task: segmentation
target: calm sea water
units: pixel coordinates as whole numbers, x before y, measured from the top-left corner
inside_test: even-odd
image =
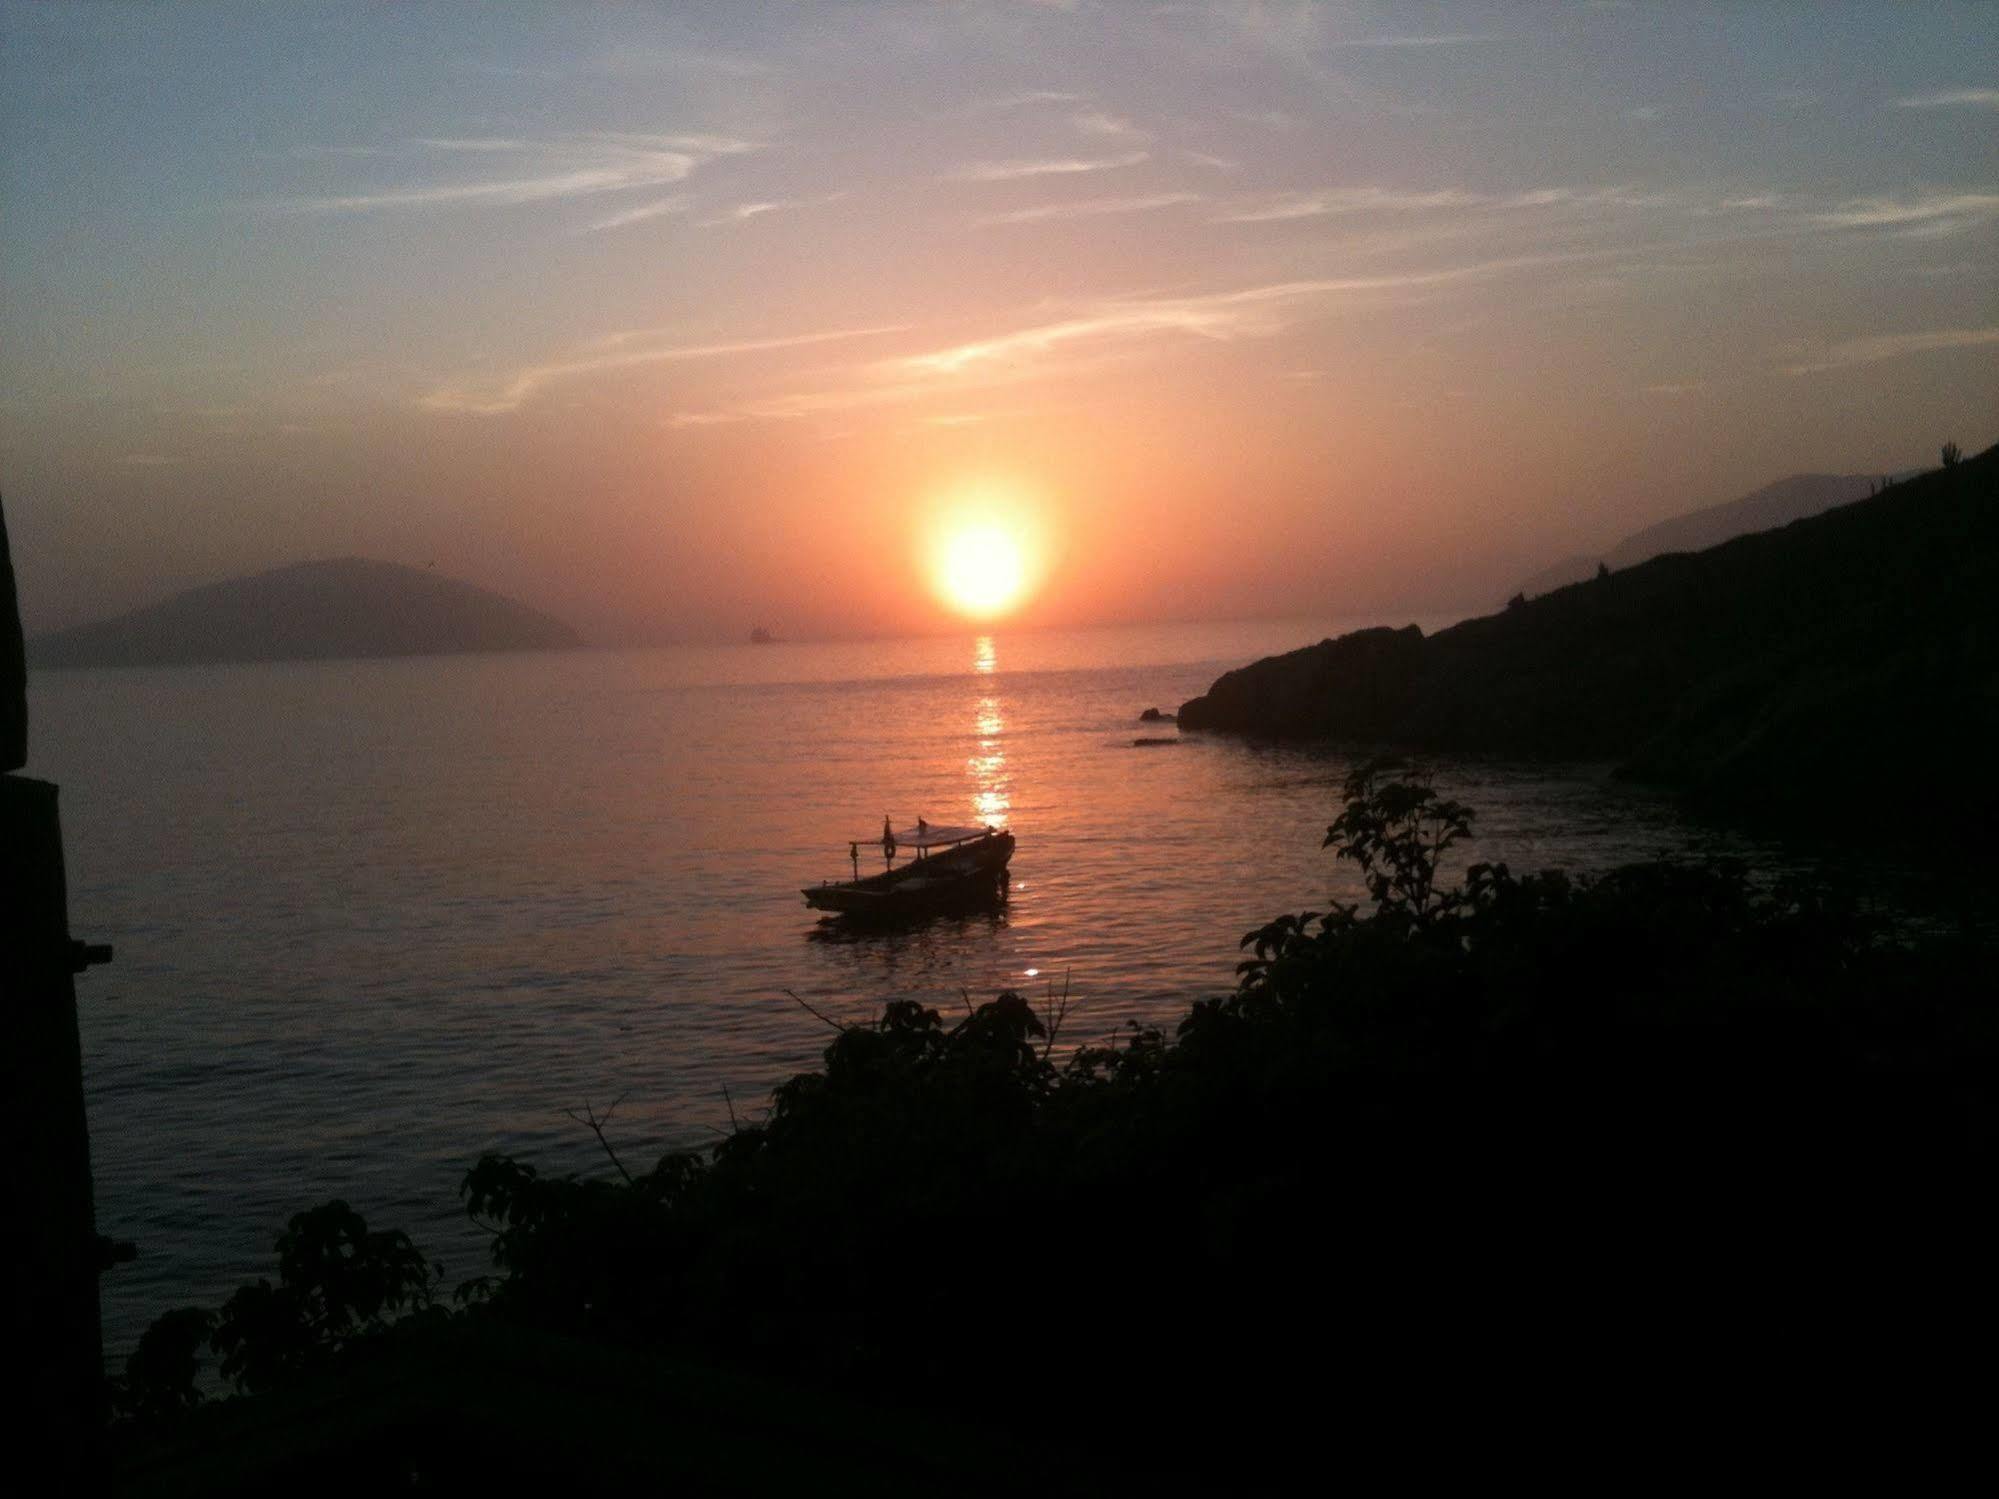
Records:
[[[1143,706],[1173,707],[1227,668],[1353,624],[1332,620],[927,640],[38,674],[31,680],[32,772],[62,783],[74,931],[116,944],[116,963],[80,980],[80,1009],[100,1227],[141,1250],[103,1283],[108,1344],[120,1353],[155,1314],[272,1271],[271,1241],[294,1210],[343,1195],[378,1225],[402,1225],[457,1278],[484,1269],[484,1244],[458,1211],[458,1177],[483,1150],[509,1151],[552,1171],[604,1169],[595,1141],[563,1112],[622,1099],[608,1133],[631,1163],[714,1138],[730,1109],[753,1114],[777,1082],[816,1061],[827,1032],[781,992],[788,987],[833,1016],[863,1018],[897,996],[952,1009],[1005,988],[1071,988],[1070,1039],[1101,1038],[1130,1020],[1170,1023],[1194,999],[1229,987],[1240,934],[1275,914],[1357,894],[1351,870],[1319,847],[1347,763],[1328,752],[1197,739],[1169,748],[1133,748]],[[797,888],[848,871],[847,842],[878,829],[884,816],[1008,825],[1020,839],[1006,911],[889,935],[829,936]],[[1480,810],[1478,854],[1525,866],[1599,867],[1668,850],[1716,849],[1718,835],[1683,824],[1664,801],[1593,769],[1445,764],[1441,784]]]

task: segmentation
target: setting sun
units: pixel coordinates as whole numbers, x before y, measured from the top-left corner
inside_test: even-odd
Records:
[[[954,614],[970,620],[990,620],[1013,612],[1029,602],[1047,580],[1050,569],[1050,534],[1044,497],[1015,477],[989,475],[963,479],[930,501],[928,520],[918,528],[919,564],[937,601]]]
[[[957,532],[946,541],[940,562],[938,583],[945,600],[961,613],[975,618],[999,614],[1019,601],[1024,590],[1025,568],[1021,549],[1016,539],[998,526],[982,526]]]

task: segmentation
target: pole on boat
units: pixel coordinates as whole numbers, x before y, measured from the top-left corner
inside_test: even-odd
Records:
[[[854,878],[858,881],[858,847],[857,842],[850,842],[850,861],[852,862]]]

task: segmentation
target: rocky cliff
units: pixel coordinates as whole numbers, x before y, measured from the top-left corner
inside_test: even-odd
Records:
[[[1181,727],[1425,750],[1485,751],[1617,761],[1626,772],[1771,812],[1824,813],[1827,797],[1851,802],[1833,816],[1898,817],[1877,800],[1885,778],[1913,775],[1966,799],[1962,810],[1990,819],[1999,750],[1999,447],[1829,512],[1695,553],[1668,555],[1423,637],[1417,629],[1363,631],[1234,670],[1180,709]]]

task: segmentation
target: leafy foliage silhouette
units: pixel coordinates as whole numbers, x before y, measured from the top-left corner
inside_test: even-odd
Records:
[[[430,1310],[440,1268],[429,1263],[401,1230],[369,1231],[363,1218],[343,1201],[333,1200],[295,1216],[277,1240],[278,1285],[263,1279],[238,1289],[217,1312],[187,1307],[163,1315],[143,1336],[113,1394],[119,1408],[136,1417],[158,1419],[190,1409],[202,1399],[198,1378],[202,1345],[220,1357],[220,1373],[247,1394],[274,1388],[324,1365],[345,1350],[385,1331],[393,1322]]]

